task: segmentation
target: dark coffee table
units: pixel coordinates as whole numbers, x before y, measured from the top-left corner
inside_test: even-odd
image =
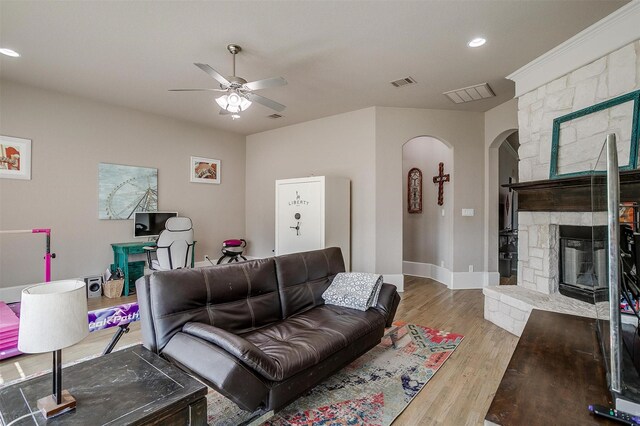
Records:
[[[134,425],[151,424],[174,425],[207,425],[207,387],[140,345],[89,360],[63,369],[63,388],[68,390],[77,400],[77,406],[74,410],[46,420],[40,412],[26,417],[13,425]],[[52,374],[46,375],[20,382],[0,389],[0,424],[7,424],[22,416],[37,410],[36,400],[52,393]]]

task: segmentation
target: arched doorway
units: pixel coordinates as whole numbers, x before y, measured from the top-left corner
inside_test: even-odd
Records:
[[[408,141],[402,146],[403,166],[403,272],[409,275],[415,275],[434,279],[446,285],[450,285],[454,251],[453,242],[453,148],[440,139],[429,136],[419,136]],[[422,208],[420,212],[411,212],[409,207],[409,172],[413,169],[420,170],[422,177]],[[439,163],[444,163],[444,174],[451,175],[451,181],[443,184],[443,204],[438,206],[438,185],[433,183],[433,177],[439,174]]]
[[[518,249],[517,241],[518,233],[517,192],[503,186],[518,182],[518,167],[519,159],[518,154],[519,144],[518,131],[508,136],[498,149],[499,164],[498,171],[499,190],[498,221],[498,271],[500,275],[500,285],[508,284],[512,285],[517,283],[517,259]]]
[[[515,283],[515,278],[510,278],[515,272],[517,261],[517,253],[513,253],[513,244],[517,245],[517,195],[501,186],[509,183],[509,178],[515,183],[518,177],[518,129],[510,129],[503,132],[495,138],[489,147],[487,168],[488,176],[486,187],[487,193],[486,215],[487,249],[487,271],[496,273],[496,279],[490,283],[494,285],[509,282]],[[509,211],[506,207],[510,207]]]

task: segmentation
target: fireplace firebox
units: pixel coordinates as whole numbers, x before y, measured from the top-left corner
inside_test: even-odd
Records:
[[[559,229],[560,248],[559,253],[559,293],[594,305],[594,293],[605,291],[607,281],[607,271],[605,226],[583,226],[561,225]]]

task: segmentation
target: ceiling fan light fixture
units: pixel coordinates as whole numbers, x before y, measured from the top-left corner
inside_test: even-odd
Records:
[[[276,111],[281,112],[286,108],[286,106],[263,96],[258,95],[252,92],[259,90],[286,85],[287,81],[283,77],[270,78],[248,82],[243,78],[236,76],[235,57],[242,49],[239,45],[231,44],[226,47],[232,55],[233,61],[233,76],[225,77],[209,65],[202,63],[194,63],[194,65],[218,82],[220,88],[192,89],[173,89],[170,91],[212,91],[223,92],[223,95],[215,99],[216,103],[220,108],[220,115],[226,115],[230,114],[238,116],[240,112],[245,111],[255,102]],[[232,117],[236,119],[240,117]]]
[[[251,101],[250,101],[236,92],[231,92],[230,94],[226,94],[216,99],[216,103],[223,109],[229,112],[233,113],[237,113],[245,110],[251,105]]]
[[[227,97],[227,101],[230,106],[236,107],[240,107],[241,99],[241,98],[239,94],[235,92],[231,92]]]
[[[243,97],[242,96],[240,106],[240,110],[243,111],[250,107],[252,103],[252,102],[247,99]]]

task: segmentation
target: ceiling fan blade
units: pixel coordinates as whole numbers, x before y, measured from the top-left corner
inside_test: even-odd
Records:
[[[287,81],[281,77],[271,78],[250,82],[243,85],[243,88],[250,90],[258,90],[273,87],[282,86],[287,84]]]
[[[229,115],[230,113],[230,112],[224,109],[220,109],[219,114],[220,115]]]
[[[265,97],[250,92],[245,94],[246,98],[253,102],[256,102],[261,104],[276,111],[281,112],[286,108],[286,106]]]
[[[194,63],[196,66],[208,74],[216,80],[221,84],[226,86],[230,86],[230,82],[213,68],[207,64],[198,63]]]
[[[228,90],[222,89],[203,88],[201,89],[169,89],[169,91],[210,91],[225,92]]]

